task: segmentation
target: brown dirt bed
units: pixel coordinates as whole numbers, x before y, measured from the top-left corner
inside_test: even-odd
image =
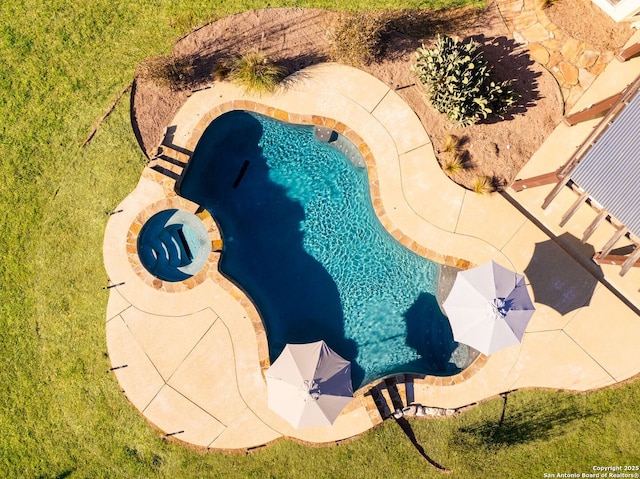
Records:
[[[550,20],[569,36],[588,43],[601,50],[616,50],[622,47],[630,37],[633,31],[628,22],[617,23],[590,0],[557,0],[545,11]]]
[[[454,177],[457,182],[469,188],[477,176],[488,176],[501,185],[509,184],[562,118],[563,102],[558,85],[550,73],[529,58],[525,50],[511,39],[496,7],[493,3],[484,11],[465,9],[436,11],[400,11],[391,12],[377,60],[362,68],[394,89],[414,109],[432,140],[438,158],[445,156],[438,153],[447,134],[455,134],[463,139],[466,152],[466,169]],[[288,8],[250,11],[224,18],[200,28],[178,41],[173,50],[174,55],[191,57],[196,66],[199,79],[191,87],[196,88],[211,80],[211,73],[220,58],[251,49],[259,49],[292,72],[318,62],[330,60],[327,31],[337,16],[337,12],[314,9]],[[464,39],[470,37],[483,45],[486,56],[494,66],[497,80],[512,79],[516,90],[523,98],[504,120],[493,119],[465,128],[458,128],[430,106],[410,69],[416,48],[433,40],[437,31]],[[156,86],[152,82],[137,78],[132,93],[132,124],[146,155],[151,154],[161,141],[163,132],[190,93]]]

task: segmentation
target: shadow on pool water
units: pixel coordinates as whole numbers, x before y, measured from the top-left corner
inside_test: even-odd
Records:
[[[224,238],[224,253],[221,258],[220,270],[246,292],[258,308],[265,322],[272,362],[280,354],[286,343],[305,343],[323,339],[344,358],[353,361],[358,354],[355,342],[345,338],[340,299],[335,282],[321,264],[304,250],[300,225],[304,218],[303,206],[288,197],[283,187],[269,180],[267,166],[258,143],[262,133],[262,125],[256,120],[244,112],[233,112],[233,120],[216,125],[214,130],[204,135],[189,166],[188,179],[181,184],[180,194],[208,208],[219,224]],[[359,384],[364,375],[363,369],[353,362],[352,373],[354,384]],[[240,181],[238,177],[246,160],[250,161]],[[277,210],[277,214],[265,214],[265,208],[269,213]]]
[[[281,146],[279,138],[263,137],[263,125],[252,113],[232,111],[217,118],[210,124],[200,140],[180,184],[181,195],[207,208],[217,221],[224,238],[224,247],[219,270],[246,292],[261,314],[267,333],[271,361],[275,360],[287,343],[306,343],[322,339],[339,354],[352,362],[352,380],[356,388],[382,375],[406,372],[444,375],[459,372],[450,362],[452,352],[459,346],[453,340],[450,326],[440,310],[435,296],[426,292],[406,294],[404,312],[395,307],[389,307],[396,323],[387,325],[374,322],[367,325],[370,335],[358,343],[351,338],[361,324],[354,324],[352,296],[345,292],[345,278],[334,279],[324,264],[316,258],[337,255],[336,244],[323,243],[324,235],[313,237],[308,223],[332,221],[322,207],[313,219],[305,216],[305,208],[314,201],[321,201],[327,209],[333,200],[318,200],[313,194],[341,196],[340,183],[344,178],[324,182],[326,175],[318,180],[314,190],[296,176],[287,176],[281,171],[292,167],[287,163],[292,147]],[[312,127],[288,125],[303,136],[312,134]],[[348,287],[366,288],[371,286],[361,282],[363,273],[359,271],[361,277]],[[371,363],[358,363],[368,354],[376,354]],[[314,156],[305,157],[302,151],[295,158],[316,161]],[[345,317],[350,318],[350,338],[345,329]],[[380,358],[396,361],[388,368]],[[356,266],[364,251],[357,250]],[[364,225],[364,233],[369,233],[370,222]],[[313,257],[309,252],[311,237],[313,241]],[[353,267],[338,265],[340,272]],[[381,302],[366,307],[386,307]],[[406,351],[396,353],[397,344]],[[368,183],[361,175],[359,180],[368,187]],[[362,297],[364,290],[351,292]],[[375,343],[377,336],[383,337],[380,344]],[[265,149],[269,149],[269,158],[265,157]],[[344,218],[343,211],[336,215]]]

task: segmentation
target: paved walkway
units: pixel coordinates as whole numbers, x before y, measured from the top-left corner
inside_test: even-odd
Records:
[[[414,381],[411,395],[415,403],[454,409],[516,388],[539,387],[584,390],[615,384],[640,372],[640,359],[635,348],[640,336],[640,318],[602,283],[594,283],[593,276],[501,195],[479,196],[454,185],[439,169],[430,141],[418,118],[393,90],[362,71],[333,63],[306,68],[285,90],[273,96],[253,97],[228,84],[216,83],[212,88],[195,93],[176,116],[172,144],[190,150],[202,130],[213,118],[230,108],[256,108],[274,116],[303,121],[320,118],[336,120],[332,125],[349,125],[347,136],[361,139],[360,150],[368,148],[367,160],[374,204],[384,226],[400,241],[417,252],[454,265],[479,264],[491,259],[529,276],[537,310],[520,345],[508,348],[480,361],[457,377]],[[125,239],[139,228],[138,219],[161,203],[176,205],[195,212],[198,206],[179,199],[171,192],[172,178],[147,169],[135,190],[119,205],[107,225],[104,244],[105,265],[112,285],[107,313],[107,343],[114,372],[128,399],[159,429],[185,442],[214,449],[239,449],[255,447],[285,436],[316,443],[331,442],[363,433],[381,420],[371,413],[371,399],[360,391],[333,426],[295,430],[267,408],[263,370],[268,364],[266,340],[253,307],[242,292],[226,284],[213,268],[200,281],[178,289],[145,281],[144,274],[132,261]],[[560,162],[571,154],[571,144],[554,139],[554,155]],[[639,70],[637,60],[623,64],[611,63],[613,77],[629,69]],[[534,281],[528,268],[533,259],[541,279]],[[539,301],[535,282],[544,287],[546,302]],[[531,214],[544,220],[544,214],[531,207]],[[210,254],[210,266],[218,260],[217,252]],[[543,244],[543,255],[535,247]]]

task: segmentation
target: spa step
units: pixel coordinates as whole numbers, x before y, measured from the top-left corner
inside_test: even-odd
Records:
[[[160,239],[169,265],[173,267],[181,266],[185,263],[184,252],[176,237],[166,230],[163,230],[160,235]]]

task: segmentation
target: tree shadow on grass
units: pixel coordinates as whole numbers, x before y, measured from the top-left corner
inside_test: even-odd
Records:
[[[461,428],[456,442],[462,445],[476,444],[480,443],[488,447],[499,447],[530,443],[534,441],[547,440],[564,435],[567,426],[576,420],[586,416],[573,405],[566,405],[558,404],[557,408],[549,409],[549,405],[533,405],[528,409],[509,412],[507,406],[507,394],[503,394],[504,402],[501,417],[496,421],[488,421]]]

